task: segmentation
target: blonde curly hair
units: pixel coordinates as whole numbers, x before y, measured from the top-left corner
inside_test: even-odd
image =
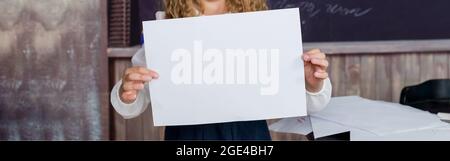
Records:
[[[191,17],[198,16],[198,12],[202,12],[203,10],[201,7],[200,0],[165,0],[165,9],[166,13],[165,18],[169,19],[176,18]],[[232,13],[249,12],[256,11],[267,10],[268,8],[266,0],[226,0],[226,4],[228,11]]]

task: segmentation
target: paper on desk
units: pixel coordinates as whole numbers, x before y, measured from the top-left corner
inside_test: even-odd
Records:
[[[307,117],[285,118],[280,120],[270,125],[269,128],[271,131],[285,133],[292,133],[296,134],[307,135],[314,131],[314,138],[319,138],[340,133],[347,132],[349,131],[349,128],[338,124],[334,122],[321,119],[316,117],[310,116],[305,116]]]
[[[380,136],[390,134],[429,129],[446,125],[446,124],[439,120],[437,116],[427,112],[412,108],[412,107],[378,101],[373,101],[352,96],[353,97],[341,97],[332,99],[328,107],[313,116],[326,120],[335,122],[350,128],[359,129],[373,133]]]
[[[153,80],[149,86],[151,93],[151,101],[155,126],[189,125],[254,120],[261,120],[290,117],[306,116],[305,90],[303,62],[299,59],[302,52],[299,9],[284,9],[278,10],[196,17],[178,19],[150,21],[144,22],[144,33],[147,67],[158,72],[161,77],[157,80]]]
[[[277,122],[270,125],[269,128],[271,131],[285,133],[292,133],[296,134],[307,135],[311,133],[312,131],[311,122],[309,117],[307,116],[303,117],[287,118],[285,118],[278,121]]]
[[[314,132],[314,137],[315,139],[328,136],[350,131],[350,140],[353,141],[450,141],[450,125],[446,125],[441,127],[437,127],[429,129],[398,133],[390,134],[382,136],[377,135],[368,131],[362,130],[360,129],[347,127],[331,121],[322,120],[322,119],[311,116],[312,127]]]
[[[350,131],[351,135],[351,140],[356,141],[392,141],[396,140],[401,141],[450,141],[450,125],[442,122],[436,119],[437,116],[421,110],[399,104],[380,101],[371,101],[355,96],[350,96],[348,97],[339,97],[333,98],[327,108],[334,108],[338,106],[350,106],[364,103],[367,106],[358,106],[362,108],[375,106],[378,108],[392,111],[391,108],[397,108],[397,113],[407,113],[398,116],[418,116],[415,114],[421,114],[426,116],[424,120],[425,122],[429,122],[434,126],[429,126],[421,124],[417,125],[412,124],[406,128],[396,121],[402,121],[410,119],[418,119],[419,121],[423,118],[418,117],[412,118],[394,119],[388,118],[390,122],[385,121],[383,122],[379,122],[374,119],[370,119],[376,122],[366,122],[366,124],[371,124],[374,126],[398,127],[403,130],[395,130],[387,132],[385,135],[377,135],[377,133],[371,132],[371,128],[364,129],[365,126],[348,126],[339,122],[332,121],[318,117],[322,112],[309,116],[311,121],[312,129],[314,133],[314,137],[317,138],[323,137]],[[283,119],[273,125],[284,128],[279,132],[287,132],[300,133],[301,129],[293,130],[288,128],[305,128],[302,124],[296,123],[294,119]],[[355,113],[351,111],[345,111],[344,115],[348,115],[345,117],[351,117],[352,115],[359,114],[367,115],[367,113]],[[385,119],[381,114],[378,118]],[[362,120],[353,120],[357,122]],[[331,119],[334,116],[330,116]]]
[[[350,128],[339,124],[335,122],[325,120],[317,117],[311,116],[310,115],[312,127],[315,139],[323,137],[337,134],[350,131]]]
[[[379,136],[369,132],[360,130],[358,129],[352,129],[350,133],[351,142],[352,141],[450,141],[450,127],[448,124],[447,126],[439,127],[428,129],[414,131],[406,132],[391,134],[383,136]]]
[[[293,133],[297,134],[306,135],[314,131],[314,139],[319,138],[340,133],[347,132],[349,131],[349,128],[332,121],[326,120],[312,116],[296,118],[285,118],[278,121],[269,126],[269,128],[271,131],[287,133]],[[353,97],[353,99],[361,100],[361,97]],[[299,121],[300,119],[306,121]],[[333,106],[332,104],[328,106]],[[339,102],[334,102],[337,103]]]
[[[440,119],[446,121],[450,121],[450,113],[439,113],[437,114]]]

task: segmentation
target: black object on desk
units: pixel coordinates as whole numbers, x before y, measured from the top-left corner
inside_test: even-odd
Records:
[[[436,80],[430,80],[418,85],[406,87],[402,90],[400,98],[400,104],[411,106],[416,108],[434,113],[443,112],[450,113],[450,79],[438,79]]]
[[[319,138],[314,139],[314,134],[313,132],[307,135],[306,136],[308,140],[315,141],[350,141],[350,131],[346,132],[345,132],[332,135]]]

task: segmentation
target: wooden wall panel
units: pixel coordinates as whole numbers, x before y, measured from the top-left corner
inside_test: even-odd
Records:
[[[420,76],[419,80],[422,82],[422,81],[426,81],[428,78],[433,77],[434,73],[433,67],[434,65],[434,57],[438,55],[428,54],[422,54],[420,55],[419,56],[419,60],[420,60],[418,65],[420,66]]]
[[[435,53],[437,54],[433,54],[434,60],[433,58],[434,64],[434,69],[432,65],[430,69],[429,67],[429,70],[434,72],[433,74],[433,78],[448,78],[450,77],[448,74],[448,64],[450,64],[450,62],[448,62],[448,54],[442,53]]]
[[[375,79],[375,75],[372,70],[377,68],[376,67],[375,55],[363,55],[365,56],[361,56],[361,65],[360,63],[361,71],[361,76],[360,80],[361,86],[360,84],[361,90],[361,96],[367,98],[374,98],[375,96],[375,91],[374,93],[376,87],[374,85],[376,81]],[[333,71],[335,69],[329,69]],[[335,90],[334,87],[333,90]],[[333,57],[335,56],[330,56]],[[336,96],[338,95],[333,95]]]
[[[419,56],[421,55],[414,53],[410,54],[404,55],[405,58],[402,61],[403,66],[404,64],[404,73],[405,86],[410,86],[418,83],[419,81],[420,83],[420,61]],[[433,71],[429,71],[427,72],[431,72]]]
[[[331,61],[332,62],[330,68],[329,66],[331,73],[330,77],[333,87],[333,92],[332,90],[333,95],[345,95],[346,89],[346,85],[348,84],[338,83],[341,82],[345,82],[345,58],[344,60],[345,56],[341,55],[338,55],[340,56],[329,57],[329,61]]]
[[[392,93],[391,92],[392,86],[390,81],[391,75],[391,65],[392,65],[390,60],[392,56],[393,55],[387,55],[379,54],[375,56],[376,66],[375,71],[370,72],[374,74],[375,74],[375,85],[374,83],[375,88],[376,98],[374,99],[381,100],[388,100],[390,101],[392,97]]]
[[[450,54],[448,53],[443,53],[448,56],[448,62],[447,60],[448,70],[448,76],[450,79]]]
[[[113,134],[110,136],[116,140],[127,140],[126,131],[127,124],[125,119],[124,119],[117,113],[111,108],[111,119],[110,119],[113,124],[111,127],[111,133]],[[131,60],[129,59],[115,59],[114,61],[110,61],[109,67],[110,69],[110,91],[111,91],[114,84],[118,82],[120,80],[123,73],[125,69],[131,66]]]
[[[361,56],[357,55],[346,55],[345,57],[344,55],[345,63],[345,68],[344,73],[340,73],[340,74],[344,74],[344,81],[349,83],[345,84],[346,90],[346,95],[360,95],[361,91],[361,78],[360,80],[361,74],[361,65],[360,67],[361,60]],[[339,75],[339,72],[335,72],[338,73]]]
[[[100,0],[1,0],[0,5],[0,62],[1,66],[0,73],[0,140],[95,140],[108,139],[108,80],[106,46],[106,1]]]
[[[404,86],[404,75],[405,71],[404,64],[402,64],[402,60],[404,57],[404,55],[400,54],[394,54],[396,55],[392,55],[391,62],[392,63],[391,68],[391,79],[392,97],[391,101],[394,102],[399,102],[400,98],[401,91]],[[367,93],[371,93],[372,89],[366,91]],[[365,98],[374,98],[369,96]],[[370,72],[370,71],[371,70],[367,71]],[[367,86],[372,86],[370,85],[369,85]]]

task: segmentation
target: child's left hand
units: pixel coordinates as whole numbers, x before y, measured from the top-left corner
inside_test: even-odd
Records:
[[[303,54],[304,68],[305,72],[306,88],[309,92],[313,93],[317,93],[318,92],[322,89],[324,82],[324,80],[328,78],[327,67],[328,69],[329,63],[326,58],[326,55],[323,53],[318,49],[313,49]]]

